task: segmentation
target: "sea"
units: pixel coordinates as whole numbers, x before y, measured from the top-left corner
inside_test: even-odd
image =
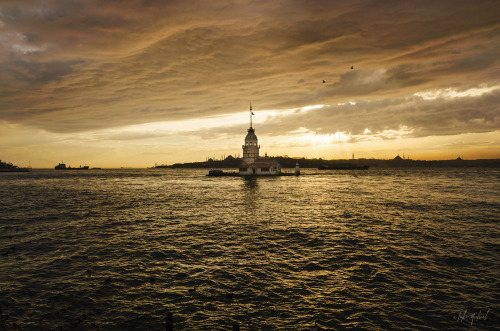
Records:
[[[0,330],[500,330],[500,168],[433,168],[379,169],[367,170],[328,170],[302,169],[302,176],[249,178],[231,177],[207,177],[208,169],[105,169],[62,171],[36,169],[27,173],[0,173]]]

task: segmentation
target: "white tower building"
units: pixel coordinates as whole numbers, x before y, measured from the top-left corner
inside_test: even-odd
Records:
[[[245,144],[242,146],[243,150],[243,163],[246,164],[250,164],[255,162],[259,157],[259,153],[260,147],[258,144],[258,139],[252,126],[250,126],[250,128],[246,131],[248,132],[245,138]]]
[[[253,115],[251,103],[250,106],[250,128],[246,131],[248,132],[245,138],[245,144],[242,146],[243,150],[243,156],[242,163],[239,169],[239,174],[247,176],[250,175],[279,175],[281,172],[281,167],[279,163],[272,158],[265,157],[263,158],[259,157],[260,144],[258,146],[258,140],[252,125],[252,116]]]

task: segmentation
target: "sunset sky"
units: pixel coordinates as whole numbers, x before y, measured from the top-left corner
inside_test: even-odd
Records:
[[[179,162],[203,161],[208,157],[239,156],[249,122],[249,105],[251,101],[255,115],[253,119],[262,154],[334,159],[345,158],[389,158],[404,154],[414,159],[451,159],[463,155],[465,159],[500,158],[500,1],[426,1],[354,0],[350,1],[278,0],[193,1],[185,0],[0,0],[0,159],[20,166],[51,167],[62,161],[71,166],[88,165],[92,167],[142,167]]]

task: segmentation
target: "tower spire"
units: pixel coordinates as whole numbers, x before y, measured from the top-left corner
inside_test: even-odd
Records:
[[[250,101],[250,128],[252,128],[252,115],[254,115],[252,111],[252,105]]]

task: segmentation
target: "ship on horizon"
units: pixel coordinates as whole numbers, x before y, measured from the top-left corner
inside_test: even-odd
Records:
[[[10,163],[4,162],[0,160],[0,172],[28,172],[32,170],[31,167],[26,168],[22,168],[12,164],[13,163]]]
[[[83,168],[80,164],[80,167],[76,168],[73,168],[70,166],[67,167],[65,163],[62,162],[60,163],[53,168],[56,170],[88,170],[89,168],[89,166],[83,166]]]

